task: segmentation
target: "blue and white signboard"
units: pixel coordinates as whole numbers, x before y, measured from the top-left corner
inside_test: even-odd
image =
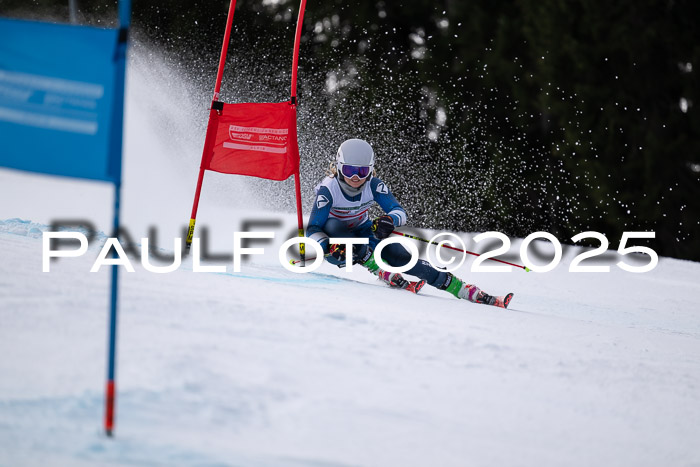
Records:
[[[43,173],[115,182],[120,182],[126,39],[125,30],[7,19],[0,19],[0,166]]]

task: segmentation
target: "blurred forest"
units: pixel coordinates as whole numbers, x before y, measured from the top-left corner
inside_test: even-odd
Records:
[[[700,261],[700,53],[700,2],[689,0],[523,0],[512,2],[442,0],[378,1],[309,0],[306,9],[299,67],[299,123],[305,193],[310,193],[341,141],[351,136],[367,139],[376,149],[379,173],[408,211],[412,226],[465,231],[495,230],[521,237],[538,230],[554,233],[564,244],[576,233],[592,230],[604,233],[615,249],[623,231],[656,231],[656,240],[645,243],[662,255]],[[293,35],[299,5],[296,0],[238,0],[222,100],[287,100]],[[210,97],[228,9],[226,1],[136,0],[133,4],[133,37],[173,55],[195,77],[203,78],[202,92]],[[0,15],[66,21],[72,16],[82,23],[114,25],[117,2],[78,0],[72,13],[67,0],[0,0]]]

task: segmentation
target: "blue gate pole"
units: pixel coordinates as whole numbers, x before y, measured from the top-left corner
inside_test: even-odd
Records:
[[[130,27],[131,4],[131,0],[119,0],[119,12],[118,10],[119,17],[119,27],[126,29]]]
[[[131,0],[119,0],[119,30],[118,41],[115,58],[115,96],[120,102],[115,102],[115,108],[120,110],[115,116],[111,129],[111,149],[114,153],[110,159],[113,165],[109,168],[115,182],[114,201],[114,208],[113,235],[118,238],[120,225],[121,179],[122,172],[123,120],[126,51],[130,21],[131,5]],[[108,361],[105,406],[105,417],[104,422],[106,435],[112,437],[114,428],[116,390],[115,385],[118,299],[118,265],[112,264],[112,272],[109,324]],[[118,254],[115,249],[112,254],[112,258],[117,258]]]
[[[113,264],[111,268],[112,275],[111,282],[111,291],[109,323],[108,364],[108,370],[106,390],[105,409],[105,432],[107,436],[112,436],[114,428],[115,400],[115,381],[116,359],[117,324],[118,288],[118,265]],[[121,182],[115,183],[114,228],[114,235],[118,237],[119,227],[119,208],[120,202]],[[114,250],[112,257],[116,258],[118,253]]]

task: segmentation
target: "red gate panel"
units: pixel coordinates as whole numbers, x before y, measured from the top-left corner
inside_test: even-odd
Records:
[[[296,107],[289,102],[280,103],[253,103],[223,104],[223,110],[211,112],[206,138],[202,168],[222,173],[246,175],[275,180],[284,180],[298,171],[300,161],[296,130]]]

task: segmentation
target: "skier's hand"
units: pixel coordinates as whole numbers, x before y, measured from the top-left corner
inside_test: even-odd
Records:
[[[373,220],[372,229],[376,237],[380,240],[387,238],[394,230],[394,222],[392,217],[388,215],[384,215],[380,217]]]

